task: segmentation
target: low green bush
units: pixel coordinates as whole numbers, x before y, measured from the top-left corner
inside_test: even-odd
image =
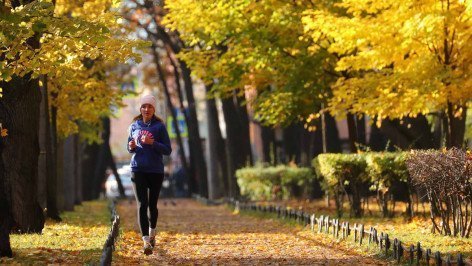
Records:
[[[405,161],[408,154],[401,152],[369,152],[359,154],[321,154],[314,159],[312,163],[315,169],[324,191],[328,192],[335,199],[338,216],[342,216],[343,211],[342,207],[344,198],[346,194],[350,204],[350,215],[356,217],[362,216],[363,212],[360,200],[364,197],[368,197],[371,191],[375,192],[377,197],[378,203],[384,217],[392,216],[394,212],[395,201],[402,201],[407,202],[408,206],[407,214],[411,215],[411,191],[409,181],[409,176]]]
[[[343,209],[344,195],[347,194],[350,205],[350,212],[351,216],[358,217],[362,216],[361,198],[368,193],[369,184],[369,180],[367,172],[367,165],[364,154],[320,154],[311,162],[316,171],[318,177],[324,190],[334,197],[336,204],[336,208],[338,216],[341,217],[343,213]]]
[[[274,166],[267,166],[261,164],[251,167],[245,167],[237,170],[236,173],[237,181],[241,191],[241,195],[253,200],[289,199],[287,198],[299,197],[306,193],[314,177],[311,169],[302,167],[282,165]]]
[[[392,217],[394,212],[395,202],[398,201],[402,201],[407,203],[407,213],[411,218],[412,212],[411,187],[409,181],[409,175],[406,163],[407,153],[403,152],[370,152],[365,154],[365,158],[367,163],[367,171],[369,175],[371,184],[371,190],[376,192],[377,201],[384,217]]]

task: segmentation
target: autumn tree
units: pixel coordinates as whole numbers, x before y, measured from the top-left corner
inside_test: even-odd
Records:
[[[97,78],[97,73],[105,73],[105,65],[113,65],[134,56],[133,47],[139,46],[137,42],[129,40],[119,34],[118,22],[119,18],[110,9],[120,3],[113,1],[83,1],[79,9],[67,1],[55,1],[55,5],[49,1],[1,1],[0,40],[2,44],[0,51],[0,86],[3,90],[3,96],[0,100],[0,123],[9,130],[8,136],[2,140],[0,182],[6,185],[1,192],[6,208],[2,208],[2,237],[1,242],[5,241],[4,234],[14,228],[23,232],[41,232],[45,219],[36,197],[36,186],[38,171],[38,156],[39,152],[38,133],[41,96],[39,86],[45,86],[49,89],[50,105],[56,107],[58,131],[63,137],[78,131],[78,123],[94,124],[99,120],[99,114],[108,113],[111,104],[118,105],[122,94],[108,87],[105,79]],[[100,61],[96,59],[103,60],[88,69],[84,63],[88,60]],[[10,252],[2,245],[0,254],[10,256]],[[48,77],[40,84],[39,77]]]
[[[188,128],[189,154],[189,165],[187,161],[179,131],[176,132],[177,140],[179,144],[179,155],[183,165],[190,177],[189,189],[194,193],[199,193],[207,197],[207,190],[206,185],[207,173],[200,136],[196,111],[191,72],[186,63],[176,56],[184,47],[184,45],[177,31],[171,31],[162,24],[162,20],[166,12],[163,6],[165,1],[135,0],[127,2],[122,9],[123,14],[128,21],[129,27],[137,32],[137,35],[144,39],[152,42],[151,50],[150,52],[154,59],[154,67],[159,78],[159,82],[166,96],[167,103],[171,112],[176,129],[178,129],[175,110],[180,109],[184,115],[185,121]],[[165,69],[172,69],[172,73],[168,73]]]
[[[468,74],[471,69],[470,58],[471,50],[468,44],[472,33],[471,20],[471,3],[464,1],[432,1],[428,0],[399,2],[391,1],[374,2],[345,0],[335,4],[336,8],[344,11],[344,16],[326,9],[315,9],[307,11],[303,19],[308,36],[315,40],[327,36],[337,41],[328,45],[328,51],[334,54],[345,55],[336,64],[336,71],[354,71],[360,74],[355,77],[347,79],[343,77],[339,78],[333,86],[333,96],[330,100],[330,110],[338,115],[347,110],[354,113],[365,113],[372,117],[376,117],[379,124],[386,118],[399,119],[435,112],[444,113],[444,123],[447,147],[463,145],[467,106],[472,98],[471,80]],[[311,49],[318,49],[320,45],[316,44]]]
[[[284,1],[192,1],[181,0],[165,2],[169,12],[164,19],[164,23],[170,28],[178,31],[188,47],[180,53],[179,57],[189,64],[195,74],[208,84],[214,83],[209,97],[231,98],[223,101],[223,105],[235,102],[232,98],[237,97],[244,99],[244,95],[248,92],[258,96],[239,101],[239,105],[248,102],[255,110],[256,119],[267,124],[285,126],[297,121],[306,119],[308,115],[319,110],[323,97],[322,88],[327,84],[322,80],[320,63],[322,56],[308,54],[309,42],[298,37],[304,32],[300,17],[306,5],[310,5],[309,1],[288,2]],[[248,157],[234,164],[237,168],[243,166]],[[230,140],[233,134],[228,134],[228,143],[235,143]],[[235,136],[245,136],[237,132]],[[234,121],[226,124],[233,125]],[[238,137],[235,142],[242,138]],[[234,158],[239,156],[229,156]]]

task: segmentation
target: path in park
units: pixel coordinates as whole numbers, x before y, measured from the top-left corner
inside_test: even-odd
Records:
[[[159,203],[158,240],[157,247],[152,255],[146,256],[142,254],[142,241],[138,232],[135,202],[122,201],[118,205],[118,212],[122,220],[122,234],[113,257],[114,263],[123,264],[130,264],[146,263],[160,265],[204,264],[259,265],[379,265],[385,262],[370,258],[357,255],[336,245],[332,246],[321,244],[319,239],[326,236],[313,234],[309,231],[284,224],[276,220],[256,218],[250,216],[233,214],[227,206],[206,206],[192,200],[177,200],[175,206],[168,201],[166,205],[161,199]]]

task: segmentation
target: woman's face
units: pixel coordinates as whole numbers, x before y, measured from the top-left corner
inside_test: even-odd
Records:
[[[153,117],[155,110],[153,106],[149,104],[143,104],[141,107],[140,111],[144,121],[149,121]]]

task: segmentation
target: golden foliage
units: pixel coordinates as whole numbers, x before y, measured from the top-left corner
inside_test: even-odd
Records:
[[[121,1],[109,0],[93,0],[73,1],[57,0],[54,6],[49,0],[39,0],[15,9],[7,8],[2,14],[0,22],[0,51],[5,59],[0,60],[0,81],[9,81],[13,75],[23,76],[30,73],[34,79],[46,74],[51,107],[58,108],[58,131],[60,136],[65,136],[77,132],[80,123],[97,125],[101,116],[110,114],[110,107],[120,107],[123,93],[114,89],[113,82],[119,78],[113,75],[112,68],[131,59],[139,61],[139,57],[133,49],[141,47],[145,44],[139,41],[130,39],[126,32],[122,32],[120,19],[117,8]],[[31,40],[39,40],[40,45],[36,47],[31,45]]]
[[[463,106],[472,99],[472,80],[469,73],[472,69],[472,50],[469,42],[472,37],[471,4],[465,1],[435,1],[431,0],[411,1],[363,1],[345,0],[335,4],[338,12],[325,8],[306,10],[303,20],[306,36],[313,41],[311,50],[316,52],[323,47],[339,58],[335,66],[336,71],[354,73],[349,78],[341,77],[332,85],[333,96],[330,102],[330,110],[337,115],[343,115],[346,110],[356,113],[365,113],[372,116],[397,118],[446,109],[448,103],[458,106]],[[456,109],[460,115],[460,107]]]

